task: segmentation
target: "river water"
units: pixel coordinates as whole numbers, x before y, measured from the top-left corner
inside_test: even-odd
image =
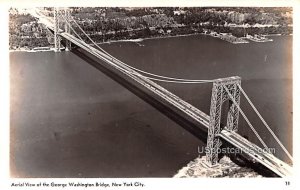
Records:
[[[15,177],[171,177],[182,167],[199,155],[198,146],[205,146],[202,142],[174,122],[133,94],[125,88],[70,52],[55,53],[51,52],[10,52],[11,104],[11,154],[10,159],[11,175]],[[145,40],[141,42],[120,42],[101,45],[110,53],[128,64],[152,73],[174,77],[197,79],[212,79],[233,76],[242,76],[242,86],[265,119],[290,152],[292,152],[292,36],[275,36],[273,42],[241,44],[235,45],[209,36],[199,35],[192,36]],[[181,84],[159,83],[164,87],[205,112],[209,114],[211,90],[212,84]],[[287,157],[274,140],[242,97],[241,106],[250,120],[269,147],[276,148],[276,156],[288,162]],[[257,139],[241,117],[239,127],[239,133],[248,137],[250,141],[260,145]]]

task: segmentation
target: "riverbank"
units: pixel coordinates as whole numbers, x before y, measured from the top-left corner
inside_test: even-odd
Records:
[[[9,52],[43,52],[54,51],[55,48],[53,46],[50,46],[46,47],[36,47],[32,49],[28,48],[21,48],[13,50],[9,50]],[[62,50],[66,49],[64,48],[64,47],[60,49]]]
[[[206,157],[205,156],[199,157],[189,163],[184,167],[177,172],[178,173],[174,175],[174,178],[196,178],[201,177],[222,178],[220,177],[229,178],[239,178],[243,177],[254,178],[261,178],[262,176],[255,172],[253,169],[245,167],[241,167],[231,161],[230,158],[224,156],[219,162],[219,164],[214,167],[211,168],[205,164]]]
[[[145,41],[146,40],[164,39],[169,38],[184,37],[198,35],[205,35],[202,33],[192,33],[194,34],[189,34],[175,35],[171,36],[173,35],[163,36],[157,36],[142,38],[134,39],[118,40],[113,40],[104,42],[96,43],[99,45],[103,44],[107,44],[119,42],[132,42],[136,43]]]
[[[145,46],[140,43],[146,40],[162,39],[169,38],[184,37],[198,35],[204,35],[209,36],[220,39],[233,44],[238,44],[249,43],[249,42],[245,40],[249,38],[244,37],[238,38],[230,34],[224,33],[217,34],[216,32],[213,32],[208,34],[206,33],[195,33],[185,34],[173,35],[155,36],[143,38],[131,39],[110,40],[103,42],[96,43],[99,45],[103,44],[107,44],[121,42],[129,42],[136,43],[140,46]],[[53,51],[54,47],[52,45],[47,47],[50,49],[44,50],[45,49],[40,50],[37,48],[41,48],[40,47],[36,47],[32,49],[28,48],[22,48],[11,50],[8,51],[11,52],[34,52],[49,51]],[[274,40],[270,39],[263,41],[257,41],[250,39],[249,40],[256,42],[267,42],[272,41]],[[267,36],[283,36],[280,34],[273,34],[271,35],[264,35]],[[91,42],[90,45],[94,45]],[[45,47],[42,47],[42,48],[46,48]]]
[[[204,35],[206,34],[198,33],[194,33],[192,34],[188,34],[169,36],[159,36],[143,38],[133,39],[129,39],[113,40],[102,42],[96,43],[99,45],[104,44],[108,44],[122,42],[130,42],[139,44],[139,43],[144,41],[147,40],[162,39],[169,38],[184,37],[196,35]],[[37,50],[39,49],[34,50],[35,48],[32,49],[28,48],[22,48],[11,50],[8,51],[11,52],[35,52],[50,51],[54,51],[54,47],[53,46],[49,46],[47,50]],[[89,43],[89,45],[93,45],[93,43]],[[37,46],[36,48],[38,48]]]

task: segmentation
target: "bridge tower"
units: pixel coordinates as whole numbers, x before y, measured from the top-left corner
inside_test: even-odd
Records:
[[[236,76],[237,77],[233,77],[218,79],[214,81],[212,91],[210,111],[210,122],[208,131],[207,146],[206,150],[208,150],[206,154],[206,161],[208,165],[212,167],[217,164],[218,160],[218,153],[219,149],[222,144],[221,140],[218,136],[222,130],[221,125],[221,116],[222,106],[225,101],[229,100],[229,110],[227,114],[227,122],[225,128],[230,131],[237,131],[238,127],[239,111],[237,106],[231,101],[230,97],[225,88],[226,87],[238,106],[240,103],[240,90],[237,84],[241,85],[241,78]]]
[[[55,50],[56,52],[60,52],[61,44],[61,37],[59,36],[60,28],[60,14],[64,14],[65,21],[63,21],[66,33],[70,33],[71,32],[69,22],[70,24],[71,13],[70,15],[70,10],[67,8],[64,9],[64,11],[59,10],[59,8],[58,7],[54,7],[54,38]],[[71,50],[71,42],[67,40],[65,42],[66,46],[66,50],[69,51]]]
[[[70,25],[70,17],[71,19],[70,9],[68,8],[66,8],[64,9],[65,17],[66,20],[64,24],[65,26],[65,32],[70,34],[71,32],[70,27],[69,23]],[[71,42],[68,40],[66,40],[66,51],[70,51],[71,49]]]
[[[61,43],[60,45],[61,39],[59,35],[58,36],[59,30],[59,9],[58,7],[54,7],[54,23],[55,21],[54,26],[54,40],[55,48],[55,52],[60,52],[60,47]]]

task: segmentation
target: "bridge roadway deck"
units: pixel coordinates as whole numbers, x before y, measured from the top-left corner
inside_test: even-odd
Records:
[[[209,116],[164,88],[123,64],[119,62],[114,58],[108,55],[89,45],[77,38],[72,35],[67,33],[61,32],[60,35],[67,40],[71,41],[74,44],[99,59],[105,64],[113,70],[117,71],[122,73],[131,79],[155,94],[182,112],[193,120],[199,123],[203,126],[206,133],[209,126]],[[280,160],[273,155],[265,152],[259,147],[245,139],[237,133],[223,129],[219,135],[222,139],[236,148],[242,151],[242,155],[246,156],[247,158],[251,158],[253,162],[259,163],[267,168],[279,176],[283,177],[292,175],[291,174],[292,167]],[[52,30],[54,29],[52,20],[48,18],[37,12],[32,15],[41,19],[40,21],[45,23],[48,28]]]

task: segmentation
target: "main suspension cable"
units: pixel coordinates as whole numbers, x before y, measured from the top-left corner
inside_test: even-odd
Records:
[[[162,82],[170,83],[185,84],[196,84],[211,83],[209,82],[202,81],[204,82],[197,81],[180,81],[168,80],[155,78],[142,75],[144,76],[142,77],[152,80]]]
[[[167,80],[160,80],[164,82],[179,81],[185,81],[186,83],[190,82],[195,83],[199,82],[200,83],[207,83],[215,81],[213,80],[202,80],[186,79],[178,78],[168,77],[160,75],[155,74],[138,69],[123,62],[113,56],[106,51],[102,48],[94,41],[89,37],[89,36],[80,26],[75,20],[72,16],[70,17],[72,20],[77,26],[85,35],[95,46],[111,58],[116,61],[123,64],[132,69],[148,75],[164,79],[169,79]],[[152,80],[154,80],[153,77]]]
[[[236,107],[237,105],[237,107],[239,111],[242,115],[245,120],[248,124],[251,129],[259,140],[267,152],[269,149],[266,144],[255,129],[245,114],[240,107],[236,102],[233,97],[228,88],[223,84],[224,85],[222,85],[224,89],[225,89],[228,94],[230,98],[233,102]]]
[[[254,105],[248,96],[240,85],[238,83],[238,86],[241,91],[248,102],[258,116],[264,125],[268,130],[274,138],[276,141],[287,155],[292,161],[293,159],[293,158],[279,139],[275,134],[268,124],[266,122],[259,112]]]

